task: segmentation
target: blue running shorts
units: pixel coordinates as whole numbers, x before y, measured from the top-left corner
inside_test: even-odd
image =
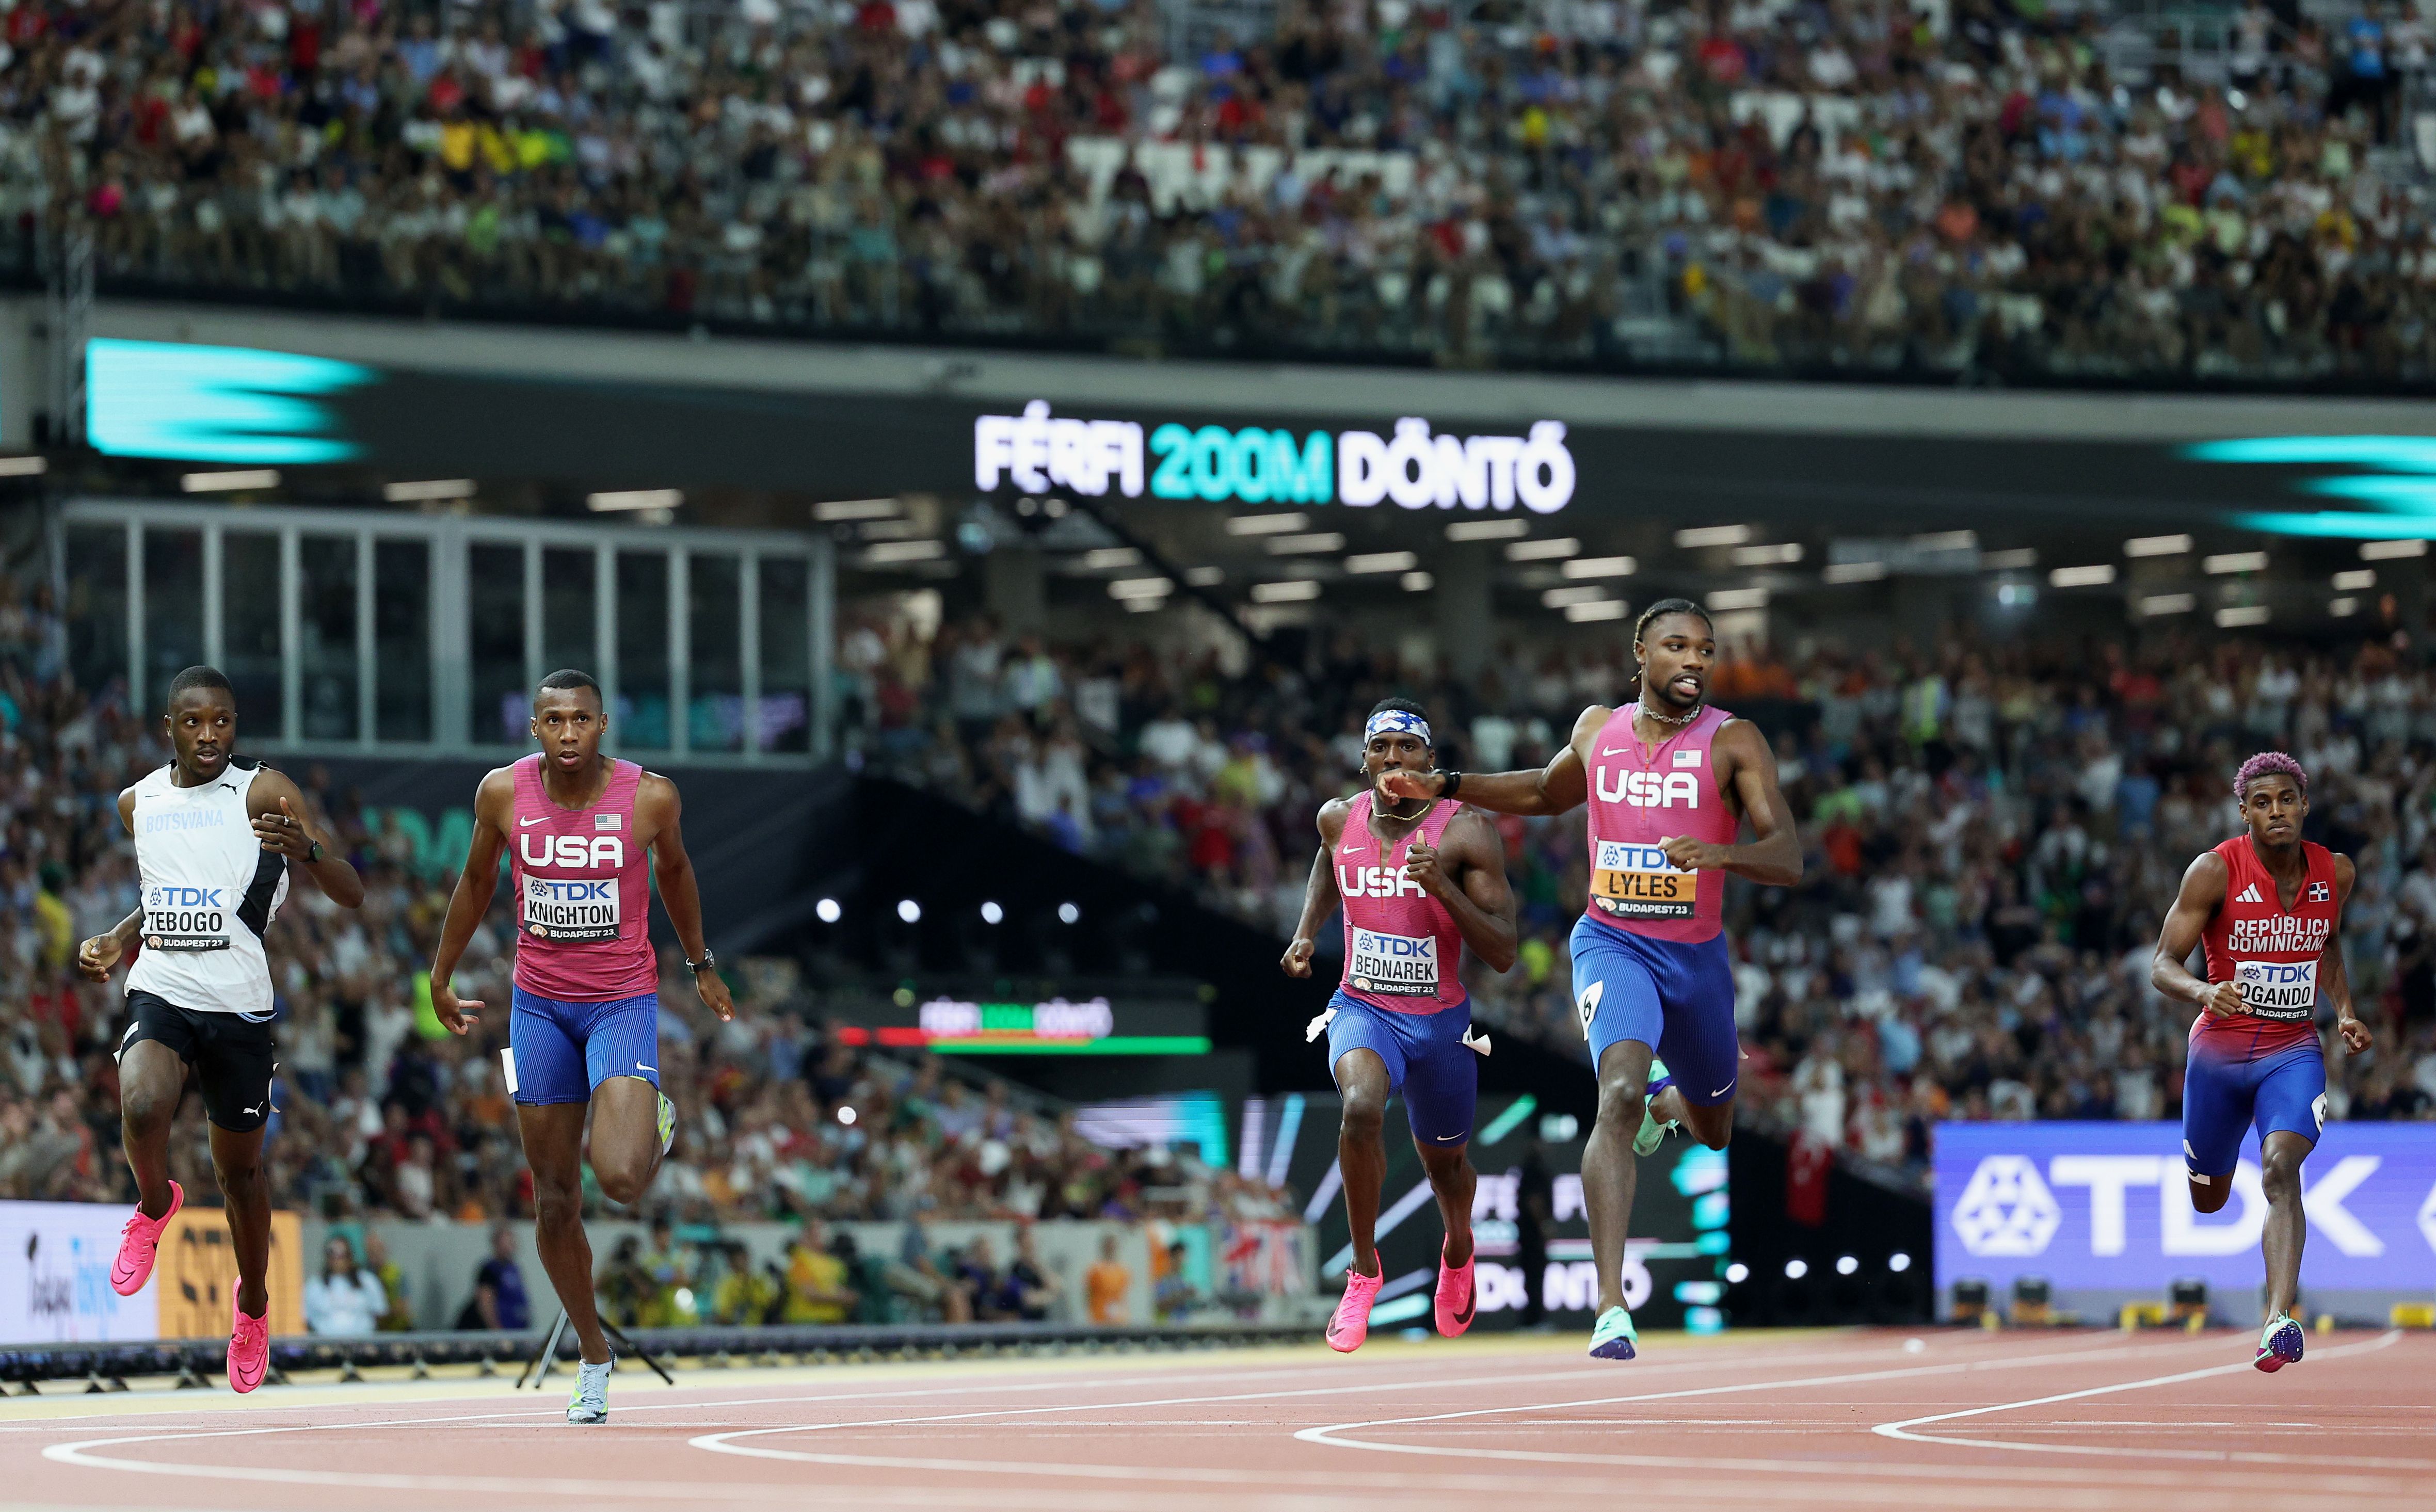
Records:
[[[1359,1048],[1377,1052],[1388,1068],[1391,1093],[1403,1095],[1408,1121],[1418,1142],[1450,1147],[1469,1140],[1472,1131],[1477,1101],[1476,1053],[1462,1042],[1470,1027],[1469,1002],[1428,1014],[1405,1014],[1386,1011],[1339,992],[1330,1000],[1334,1016],[1327,1028],[1331,1069],[1348,1052]]]
[[[510,1090],[516,1103],[530,1104],[585,1103],[600,1084],[615,1076],[636,1076],[659,1087],[656,993],[603,1001],[563,1001],[543,998],[517,987],[513,990],[507,1067]]]
[[[1570,936],[1575,999],[1595,1068],[1610,1045],[1628,1040],[1651,1046],[1690,1104],[1708,1107],[1731,1100],[1737,1086],[1740,1054],[1734,1016],[1735,987],[1725,935],[1696,944],[1657,941],[1584,919],[1577,923]]]
[[[2313,1143],[2320,1139],[2325,1108],[2325,1073],[2323,1051],[2311,1040],[2256,1059],[2238,1059],[2213,1053],[2203,1038],[2192,1046],[2185,1071],[2184,1097],[2184,1154],[2190,1174],[2212,1178],[2235,1172],[2245,1133],[2253,1126],[2261,1141],[2272,1131],[2293,1131]]]

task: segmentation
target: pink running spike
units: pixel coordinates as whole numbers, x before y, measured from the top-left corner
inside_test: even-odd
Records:
[[[268,1371],[269,1329],[267,1308],[264,1316],[257,1318],[245,1315],[233,1298],[233,1330],[227,1356],[227,1373],[232,1389],[240,1394],[251,1393],[263,1382]]]
[[[1471,1325],[1476,1313],[1476,1291],[1474,1281],[1474,1256],[1458,1268],[1446,1264],[1442,1242],[1441,1260],[1434,1299],[1436,1323],[1441,1335],[1452,1338],[1462,1335]]]
[[[132,1295],[143,1288],[153,1270],[162,1231],[183,1207],[183,1188],[174,1180],[170,1180],[171,1197],[168,1210],[158,1219],[147,1217],[139,1207],[123,1226],[121,1243],[112,1268],[113,1290],[121,1295]]]
[[[1339,1352],[1352,1352],[1366,1341],[1370,1311],[1383,1280],[1383,1265],[1379,1275],[1366,1277],[1348,1267],[1345,1294],[1327,1329],[1327,1340],[1331,1347]]]

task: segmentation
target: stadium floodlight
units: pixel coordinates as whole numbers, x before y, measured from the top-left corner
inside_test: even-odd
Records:
[[[1174,581],[1164,576],[1155,577],[1113,580],[1106,586],[1110,597],[1121,601],[1163,600],[1174,590]]]
[[[45,457],[26,455],[23,456],[0,457],[0,478],[12,477],[32,477],[44,475],[48,470]]]
[[[1451,542],[1459,543],[1519,538],[1528,534],[1530,528],[1529,520],[1516,518],[1456,521],[1446,528],[1446,538]]]
[[[2363,561],[2381,561],[2423,557],[2427,553],[2427,540],[2420,539],[2368,541],[2360,543],[2359,555]]]
[[[1749,1277],[1749,1268],[1739,1260],[1729,1264],[1723,1274],[1723,1278],[1730,1284],[1740,1284]]]
[[[898,918],[908,924],[917,924],[922,916],[922,909],[916,900],[908,898],[900,900],[896,909]]]
[[[2339,592],[2351,593],[2370,590],[2375,586],[2377,580],[2375,570],[2363,568],[2334,573],[2331,585]]]
[[[821,897],[815,905],[815,913],[819,920],[826,924],[836,924],[842,916],[842,907],[834,897]]]
[[[819,524],[847,523],[890,518],[896,515],[899,508],[897,500],[892,496],[816,502],[812,507],[813,517]]]
[[[1184,581],[1190,585],[1197,587],[1213,587],[1223,584],[1226,580],[1224,568],[1214,565],[1200,565],[1186,569]]]
[[[2218,609],[2213,617],[2219,628],[2243,628],[2266,624],[2271,618],[2269,607],[2262,604],[2230,606]]]
[[[1418,570],[1404,573],[1399,580],[1400,585],[1408,592],[1428,592],[1435,587],[1434,574],[1425,570]]]
[[[1888,576],[1888,565],[1882,560],[1831,564],[1821,573],[1821,582],[1831,585],[1851,584],[1881,581]]]
[[[1889,1255],[1887,1261],[1888,1269],[1891,1272],[1899,1274],[1908,1271],[1912,1263],[1912,1259],[1907,1252],[1897,1251]]]
[[[1850,1255],[1845,1255],[1838,1258],[1836,1262],[1836,1269],[1838,1275],[1849,1276],[1854,1275],[1861,1266],[1856,1257]]]
[[[586,508],[594,513],[616,513],[675,509],[684,503],[684,493],[676,488],[595,492],[586,496]]]
[[[2128,539],[2124,544],[2124,555],[2132,558],[2149,558],[2186,554],[2194,548],[2194,538],[2185,532]]]
[[[2189,593],[2173,593],[2144,597],[2137,600],[2136,608],[2144,617],[2152,617],[2191,612],[2197,608],[2197,597]]]
[[[2204,557],[2201,563],[2202,570],[2209,575],[2220,575],[2265,571],[2268,565],[2268,554],[2264,551],[2251,551],[2215,554]]]
[[[1060,902],[1057,911],[1057,917],[1061,923],[1071,926],[1079,922],[1081,912],[1078,905],[1071,901]]]
[[[851,1104],[840,1104],[836,1111],[837,1121],[842,1125],[851,1127],[856,1123],[859,1116],[857,1111]]]
[[[1144,554],[1135,547],[1114,547],[1089,549],[1080,555],[1078,565],[1085,570],[1101,570],[1127,568],[1141,565]]]
[[[2109,585],[2114,582],[2117,574],[2115,566],[2110,563],[2085,565],[2058,567],[2051,570],[2049,576],[2050,584],[2057,588],[2073,588]]]
[[[1734,525],[1681,529],[1674,532],[1674,544],[1679,548],[1695,548],[1741,546],[1749,542],[1755,532],[1749,525]]]
[[[1561,560],[1578,555],[1581,544],[1576,537],[1561,537],[1537,540],[1519,540],[1507,546],[1505,554],[1509,562],[1525,562]]]
[[[1808,1274],[1809,1268],[1805,1260],[1798,1257],[1786,1260],[1783,1273],[1790,1279],[1801,1279]]]
[[[472,497],[478,492],[476,480],[469,478],[396,481],[383,485],[384,501],[395,503],[447,501]]]
[[[1563,564],[1559,570],[1568,579],[1599,579],[1627,577],[1637,573],[1637,560],[1628,554],[1598,557],[1577,557]]]
[[[1266,543],[1266,549],[1270,555],[1303,555],[1331,553],[1342,550],[1346,544],[1346,537],[1340,532],[1325,531],[1277,536]]]
[[[1250,596],[1255,602],[1265,604],[1314,600],[1321,595],[1321,584],[1313,580],[1291,580],[1280,582],[1255,582],[1250,589]]]
[[[1390,551],[1349,555],[1344,560],[1344,569],[1350,574],[1368,574],[1407,571],[1418,566],[1419,559],[1416,553],[1409,551]]]
[[[1769,591],[1766,587],[1756,586],[1745,588],[1717,590],[1707,595],[1706,607],[1715,612],[1731,612],[1762,609],[1769,602]]]
[[[2329,614],[2334,617],[2350,617],[2356,615],[2358,609],[2358,599],[2348,596],[2334,598],[2329,604]]]
[[[1622,620],[1628,612],[1628,603],[1620,600],[1605,600],[1593,602],[1576,603],[1566,606],[1563,612],[1567,620],[1574,623]]]
[[[984,923],[995,926],[1002,922],[1004,915],[1002,906],[994,900],[986,900],[980,906],[980,912]]]
[[[935,560],[946,553],[945,544],[933,537],[897,542],[884,542],[870,546],[862,552],[862,565],[874,566],[899,565]]]
[[[1792,565],[1803,560],[1805,548],[1800,542],[1738,547],[1731,550],[1731,559],[1734,565],[1746,567]]]
[[[1226,528],[1229,534],[1246,536],[1279,534],[1303,530],[1310,522],[1310,516],[1300,512],[1234,516],[1227,519]]]
[[[1992,571],[2027,570],[2034,568],[2038,562],[2038,553],[2034,547],[2021,547],[1982,553],[1979,565],[1983,569]]]
[[[182,490],[188,493],[228,492],[271,488],[279,485],[281,475],[276,469],[262,468],[190,473],[183,476],[181,481]]]

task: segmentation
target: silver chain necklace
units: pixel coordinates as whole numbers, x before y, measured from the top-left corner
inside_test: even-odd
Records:
[[[1644,696],[1639,700],[1639,712],[1660,723],[1679,727],[1686,725],[1697,718],[1704,710],[1704,704],[1696,704],[1688,712],[1679,717],[1662,713],[1648,704]]]

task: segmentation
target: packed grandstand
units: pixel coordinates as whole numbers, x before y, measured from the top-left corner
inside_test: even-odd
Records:
[[[172,6],[25,0],[8,11],[0,61],[0,192],[26,228],[88,230],[105,288],[450,312],[1097,344],[1184,352],[1268,351],[1464,363],[1761,367],[2058,377],[2427,380],[2436,247],[2410,136],[2429,43],[2411,8],[2247,6],[2183,17],[1986,0],[1920,7],[1853,0],[1771,4],[1285,2],[1271,9],[898,0]],[[34,262],[30,234],[0,252]]]

